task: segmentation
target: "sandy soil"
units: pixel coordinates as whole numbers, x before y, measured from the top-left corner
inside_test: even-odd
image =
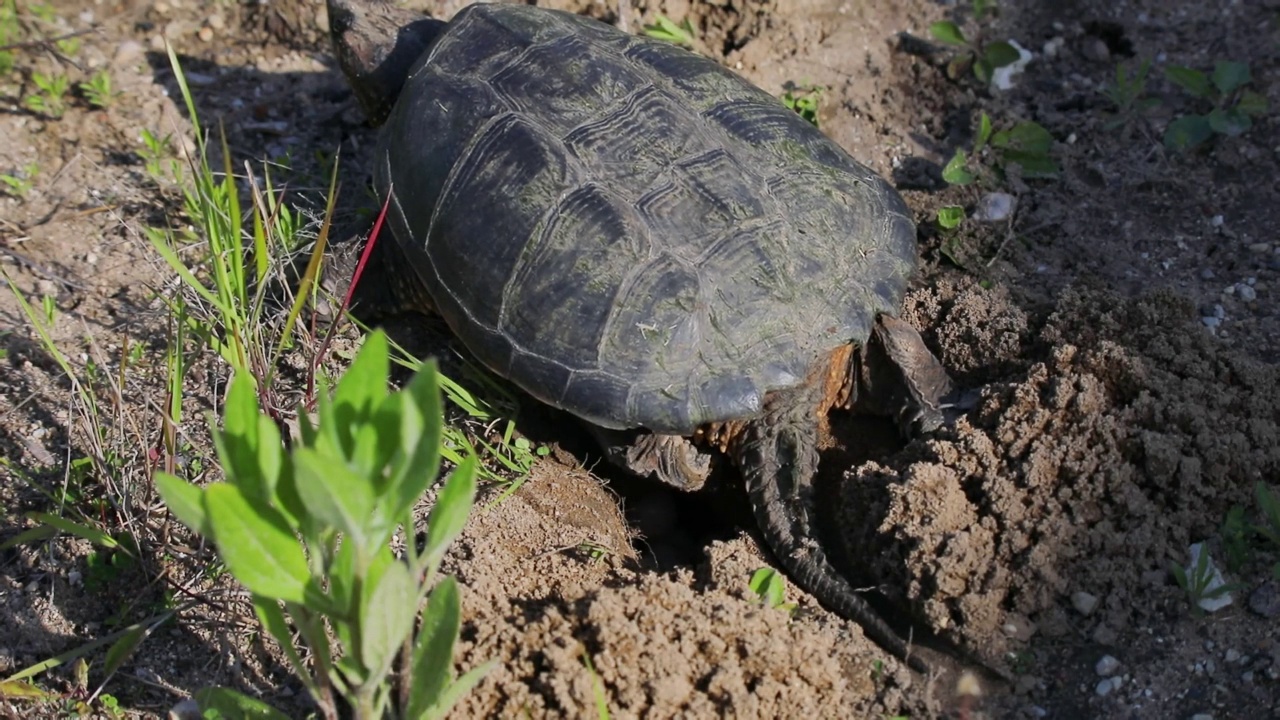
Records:
[[[1279,107],[1277,9],[1273,2],[1012,2],[981,26],[987,39],[1015,39],[1035,55],[1011,91],[995,92],[945,71],[951,51],[920,46],[931,22],[951,17],[979,27],[953,4],[914,0],[636,0],[623,13],[615,1],[538,2],[584,12],[635,31],[661,13],[693,22],[700,50],[778,94],[787,82],[822,85],[821,129],[901,188],[921,225],[923,272],[904,309],[959,382],[981,398],[969,414],[935,436],[902,444],[882,419],[836,416],[823,458],[824,542],[897,623],[930,644],[950,644],[1008,675],[976,701],[958,697],[952,680],[917,676],[793,587],[794,614],[762,608],[746,587],[751,572],[771,561],[757,544],[731,473],[687,497],[599,472],[570,423],[534,409],[520,428],[557,449],[513,496],[476,515],[446,567],[463,582],[465,617],[459,667],[498,658],[498,669],[458,708],[457,717],[580,717],[594,713],[592,662],[614,717],[991,717],[1260,718],[1280,715],[1280,607],[1275,548],[1252,541],[1249,555],[1224,567],[1234,602],[1213,614],[1194,613],[1169,570],[1199,541],[1226,565],[1226,512],[1237,506],[1258,523],[1253,494],[1259,480],[1280,488],[1280,245],[1268,224],[1280,198],[1280,126],[1269,113],[1240,137],[1219,137],[1194,153],[1166,153],[1159,139],[1172,118],[1204,110],[1163,77],[1163,65],[1210,68],[1217,59],[1249,62],[1253,88]],[[174,282],[143,238],[142,227],[181,223],[176,192],[149,178],[138,132],[146,128],[190,146],[192,134],[159,42],[166,35],[184,58],[205,123],[222,121],[237,160],[278,159],[296,202],[313,210],[324,200],[324,158],[341,147],[350,206],[357,206],[373,138],[328,54],[319,2],[234,3],[195,0],[101,0],[91,5],[58,1],[46,36],[88,28],[70,66],[38,46],[17,49],[14,70],[0,79],[0,173],[20,175],[34,165],[29,191],[0,195],[0,266],[21,290],[57,303],[56,340],[74,360],[122,376],[126,390],[104,409],[108,437],[86,438],[59,368],[41,351],[9,292],[0,294],[0,438],[0,541],[34,524],[23,513],[54,510],[58,502],[87,503],[106,526],[142,537],[141,562],[123,563],[71,537],[0,550],[0,674],[15,671],[145,617],[175,596],[200,602],[154,634],[104,688],[130,713],[155,717],[204,684],[227,684],[305,714],[301,689],[255,632],[246,598],[225,578],[206,574],[212,556],[168,519],[148,483],[148,449],[157,447],[167,313],[155,296]],[[1001,127],[1032,119],[1053,133],[1057,180],[1009,178],[989,186],[948,187],[940,170],[957,147],[970,148],[979,112]],[[76,94],[60,119],[25,108],[35,73],[65,72],[77,82],[106,69],[120,95],[103,111]],[[1115,81],[1115,66],[1155,59],[1146,94],[1161,104],[1117,127],[1104,88]],[[970,221],[948,234],[931,223],[942,205],[973,207],[994,189],[1016,196],[1016,213],[996,225]],[[226,370],[202,359],[188,382],[188,418],[214,407]],[[188,475],[208,474],[207,431],[197,418],[184,427]],[[94,443],[112,452],[125,472],[104,477],[67,468]],[[70,698],[84,692],[67,668],[42,675],[41,686]],[[448,0],[417,4],[445,17],[466,3]],[[0,699],[0,712],[29,717],[32,707]],[[90,669],[90,689],[103,681],[100,655]],[[1105,655],[1119,662],[1105,679],[1096,668]]]

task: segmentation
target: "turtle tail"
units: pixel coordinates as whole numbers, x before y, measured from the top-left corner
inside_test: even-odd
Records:
[[[813,526],[813,501],[812,482],[818,466],[817,427],[814,410],[818,403],[815,389],[802,388],[792,391],[782,391],[772,396],[764,416],[749,425],[737,446],[736,457],[758,525],[766,543],[795,582],[832,611],[859,624],[869,638],[919,672],[928,673],[930,668],[918,654],[912,654],[908,645],[868,604],[834,567],[820,547]]]

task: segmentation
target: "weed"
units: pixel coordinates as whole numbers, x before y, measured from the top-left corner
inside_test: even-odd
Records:
[[[957,23],[950,21],[941,21],[931,24],[929,29],[932,37],[940,42],[962,49],[947,65],[948,76],[955,79],[971,69],[976,79],[985,85],[990,83],[995,70],[1018,61],[1022,55],[1013,45],[1005,41],[983,42],[981,23],[994,12],[996,4],[993,0],[974,0],[972,4],[973,19],[981,27],[973,38],[966,35]]]
[[[59,73],[48,75],[37,72],[33,74],[32,79],[38,89],[37,93],[27,96],[24,101],[28,109],[54,119],[61,118],[66,110],[65,98],[70,86],[70,81],[67,75]]]
[[[19,23],[16,6],[16,0],[0,0],[0,47],[8,46],[17,42],[21,36],[21,27]],[[0,75],[6,75],[14,69],[14,55],[12,50],[0,50]]]
[[[1185,568],[1175,563],[1171,569],[1178,584],[1184,591],[1196,616],[1202,615],[1205,609],[1202,604],[1218,599],[1234,590],[1235,586],[1224,582],[1215,566],[1208,550],[1202,545],[1193,545],[1191,555],[1192,566]]]
[[[822,94],[826,88],[820,85],[798,85],[788,80],[784,86],[781,102],[816,127],[820,126],[818,116]]]
[[[607,695],[603,683],[595,669],[590,656],[584,647],[582,655],[584,665],[590,676],[592,681],[592,691],[598,720],[607,720],[611,717],[608,705]]]
[[[994,174],[980,159],[990,148],[996,170],[1006,174],[1012,166],[1017,166],[1020,178],[1056,179],[1060,172],[1058,164],[1051,156],[1053,137],[1044,127],[1033,121],[1021,121],[1004,130],[994,131],[990,117],[984,112],[980,116],[971,153],[959,148],[941,172],[943,179],[951,185],[969,185],[980,179],[991,180]]]
[[[1249,526],[1245,519],[1245,509],[1241,506],[1237,505],[1230,508],[1226,514],[1220,529],[1220,534],[1228,570],[1232,572],[1239,572],[1248,561],[1251,554],[1249,543]]]
[[[85,98],[94,108],[106,109],[111,105],[118,94],[112,87],[111,77],[108,71],[102,70],[93,75],[89,80],[78,85]]]
[[[1259,481],[1255,487],[1255,496],[1263,523],[1254,528],[1255,532],[1269,542],[1275,550],[1280,551],[1280,498],[1265,482]]]
[[[300,438],[287,453],[276,421],[258,409],[254,378],[237,371],[228,393],[222,430],[215,432],[215,446],[227,480],[201,488],[166,473],[156,474],[156,487],[172,512],[186,525],[211,540],[232,575],[252,593],[255,610],[266,632],[277,641],[325,718],[339,718],[338,696],[357,718],[440,717],[490,669],[488,664],[453,679],[452,656],[461,621],[457,583],[452,578],[436,579],[446,550],[462,530],[474,500],[477,467],[475,456],[467,457],[447,479],[429,516],[425,547],[420,552],[413,541],[405,544],[405,558],[396,559],[388,544],[400,527],[412,534],[412,507],[435,480],[439,469],[443,419],[439,383],[434,364],[427,364],[402,391],[388,393],[389,357],[386,336],[377,331],[369,337],[330,398],[319,396],[317,425],[301,416]],[[235,715],[263,705],[227,688],[211,688],[196,694],[203,709]],[[419,609],[425,604],[421,626],[414,629]],[[326,627],[332,628],[335,641],[331,646]]]
[[[1132,122],[1149,110],[1160,104],[1160,99],[1146,97],[1146,90],[1151,61],[1143,60],[1135,65],[1122,63],[1116,65],[1115,80],[1100,91],[1115,105],[1113,117],[1105,124],[1108,130],[1117,129]]]
[[[143,146],[139,153],[143,160],[146,173],[151,178],[158,183],[168,180],[176,179],[180,172],[180,166],[171,149],[171,135],[160,136],[147,129],[143,129],[140,133],[139,138]]]
[[[694,29],[690,21],[686,18],[682,23],[678,24],[665,15],[659,15],[654,24],[645,26],[642,30],[646,36],[674,43],[683,47],[690,48],[694,47]]]
[[[35,178],[39,172],[38,162],[30,162],[20,171],[10,174],[0,174],[0,189],[9,195],[18,199],[24,199],[33,187]]]
[[[938,209],[936,215],[936,222],[940,229],[947,230],[952,230],[959,226],[965,217],[965,211],[963,207],[959,206],[945,206]]]
[[[769,567],[763,567],[756,570],[752,575],[749,581],[749,587],[761,600],[766,607],[783,610],[789,613],[793,612],[797,606],[794,602],[789,603],[785,601],[786,587],[785,577],[774,569]]]
[[[1183,115],[1174,119],[1165,130],[1164,145],[1171,151],[1184,151],[1194,148],[1210,140],[1214,135],[1237,136],[1252,128],[1253,118],[1262,116],[1269,110],[1266,97],[1255,91],[1244,88],[1252,82],[1249,64],[1239,62],[1217,61],[1211,74],[1181,66],[1170,66],[1165,69],[1165,75],[1168,80],[1181,88],[1193,98],[1211,106],[1207,113]]]

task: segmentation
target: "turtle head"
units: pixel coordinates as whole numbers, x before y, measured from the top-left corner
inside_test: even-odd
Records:
[[[377,126],[386,119],[413,65],[447,23],[397,8],[382,0],[326,0],[331,35],[338,61],[369,121]]]

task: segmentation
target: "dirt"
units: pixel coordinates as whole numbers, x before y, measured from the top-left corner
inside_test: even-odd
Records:
[[[982,697],[959,696],[954,679],[917,676],[793,586],[794,613],[761,607],[746,579],[771,559],[757,544],[729,471],[695,497],[637,485],[599,468],[564,418],[538,414],[523,430],[557,449],[509,499],[490,505],[503,488],[489,488],[446,567],[464,587],[460,669],[496,658],[496,668],[454,713],[460,717],[577,717],[594,713],[600,690],[613,717],[991,717],[1260,718],[1280,715],[1280,640],[1274,603],[1276,550],[1255,539],[1237,563],[1223,519],[1238,506],[1256,523],[1255,484],[1280,485],[1280,246],[1269,223],[1280,196],[1280,126],[1271,110],[1244,132],[1184,154],[1165,151],[1160,136],[1175,116],[1205,110],[1162,76],[1168,64],[1210,69],[1216,60],[1248,61],[1254,89],[1280,107],[1276,3],[1110,2],[1008,3],[982,30],[987,39],[1013,38],[1036,55],[1008,92],[946,74],[952,51],[920,45],[931,21],[968,17],[954,4],[912,0],[640,0],[630,3],[567,0],[537,3],[584,12],[635,32],[662,13],[694,25],[698,49],[779,95],[789,83],[824,86],[818,117],[822,130],[901,188],[921,228],[922,274],[903,310],[977,405],[934,436],[901,442],[885,419],[836,416],[823,458],[824,544],[903,632],[1004,673],[1008,682],[984,679]],[[131,530],[142,541],[136,562],[67,536],[0,550],[0,673],[14,672],[145,618],[175,597],[198,601],[157,632],[109,679],[97,652],[85,687],[63,666],[39,676],[41,687],[70,699],[100,685],[133,715],[158,716],[202,686],[224,683],[304,714],[303,690],[255,630],[247,597],[225,576],[206,573],[213,556],[165,515],[148,479],[159,438],[168,311],[158,297],[174,279],[145,239],[146,226],[182,227],[180,196],[148,171],[139,133],[146,128],[190,148],[194,135],[159,41],[167,35],[190,72],[205,127],[224,127],[236,161],[272,159],[293,200],[314,214],[324,205],[326,158],[341,147],[348,218],[361,200],[372,138],[328,53],[320,4],[303,0],[237,4],[196,0],[102,0],[91,5],[57,1],[46,36],[86,29],[70,66],[37,45],[16,50],[15,71],[0,79],[0,173],[19,176],[34,163],[29,190],[0,195],[0,266],[20,290],[57,306],[52,337],[80,369],[91,363],[121,384],[100,409],[101,437],[89,438],[71,388],[8,293],[0,293],[0,507],[4,541],[36,523],[25,515],[79,503],[111,531]],[[1052,133],[1060,177],[949,187],[940,172],[956,148],[971,148],[979,112],[1001,129],[1032,119]],[[198,358],[187,385],[182,470],[193,479],[214,479],[202,413],[217,407],[226,368]],[[28,109],[35,73],[65,72],[77,82],[106,69],[120,95],[98,110],[78,91],[60,119]],[[1213,613],[1196,613],[1170,571],[1203,541],[1231,583],[1232,604]],[[1155,59],[1146,93],[1160,105],[1118,124],[1103,88],[1115,82],[1115,66]],[[1000,224],[968,220],[954,233],[937,230],[933,216],[945,204],[973,208],[995,190],[1015,196],[1016,212]],[[119,473],[84,473],[71,459],[109,452]],[[451,0],[417,4],[445,18],[466,3]],[[33,706],[2,698],[0,711],[27,718]],[[1115,683],[1096,671],[1105,655],[1119,660]]]

